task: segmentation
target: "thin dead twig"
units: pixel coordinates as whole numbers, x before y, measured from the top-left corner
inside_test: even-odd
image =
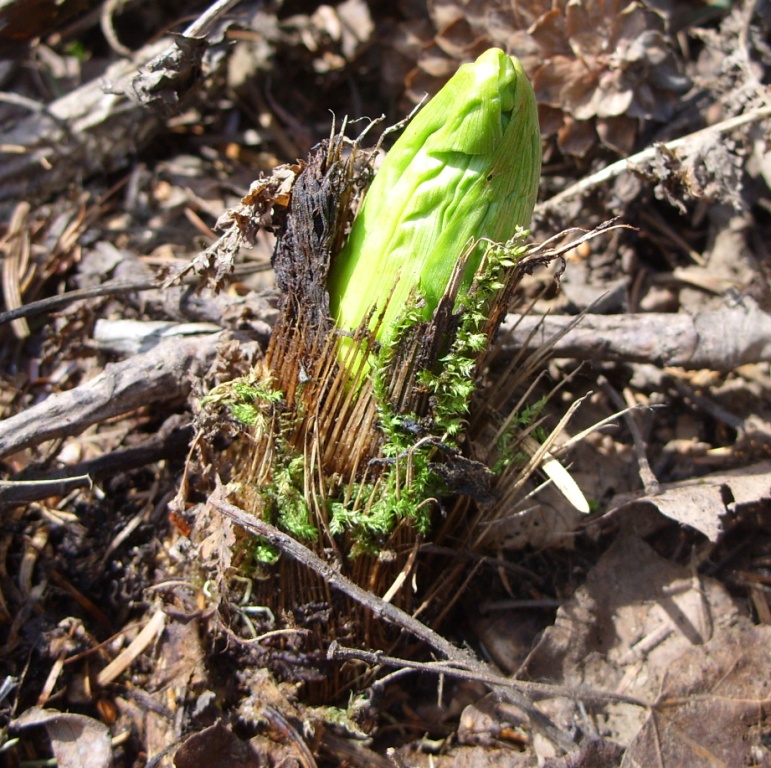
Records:
[[[128,293],[148,291],[153,290],[162,291],[165,286],[157,277],[145,280],[111,280],[94,287],[73,290],[65,293],[37,300],[4,312],[0,313],[0,326],[21,318],[25,318],[58,310],[76,301],[105,296],[118,296]],[[269,262],[252,264],[237,265],[233,273],[237,276],[243,276],[270,270],[271,266]],[[178,281],[184,285],[197,285],[201,283],[201,276],[193,274]]]
[[[170,457],[178,457],[184,454],[193,437],[193,429],[188,425],[160,438],[154,437],[135,447],[115,451],[74,465],[48,470],[38,476],[27,469],[7,481],[0,481],[0,505],[26,503],[56,496],[64,496],[76,489],[90,487],[99,479],[142,467]]]
[[[651,704],[635,697],[578,686],[574,687],[518,680],[495,674],[483,675],[476,671],[471,671],[455,666],[447,662],[417,662],[385,654],[344,647],[333,641],[328,649],[327,658],[345,660],[356,659],[372,665],[384,665],[479,682],[491,687],[507,687],[516,688],[527,693],[535,699],[554,698],[566,698],[592,704],[602,704],[610,702],[624,703],[648,709]]]
[[[649,463],[642,434],[631,410],[632,405],[624,400],[622,396],[614,389],[606,377],[602,375],[597,378],[600,386],[616,407],[628,410],[622,415],[632,435],[637,457],[639,475],[647,494],[655,494],[658,490],[660,485]]]
[[[217,20],[227,13],[238,4],[241,0],[216,0],[203,14],[185,29],[183,35],[189,37],[200,36],[204,36],[210,33]]]
[[[264,538],[272,545],[288,556],[315,572],[331,586],[367,608],[376,616],[406,630],[455,663],[473,673],[486,677],[491,675],[491,669],[466,651],[457,647],[406,612],[374,595],[351,581],[296,540],[266,522],[248,514],[228,501],[225,488],[219,483],[208,502],[222,514],[247,531]],[[529,716],[533,727],[567,753],[577,748],[570,736],[559,729],[552,721],[536,708],[521,686],[505,687],[494,685],[495,692]]]
[[[52,395],[42,402],[0,422],[0,456],[53,439],[76,434],[92,424],[123,414],[153,403],[172,400],[186,396],[189,391],[193,377],[203,375],[213,361],[222,334],[165,339],[150,351],[107,366],[101,374],[74,389]]]
[[[718,134],[725,133],[752,122],[756,122],[771,116],[771,106],[757,109],[725,120],[668,142],[651,146],[628,158],[624,158],[577,182],[561,192],[536,206],[535,213],[542,216],[555,212],[566,200],[580,196],[622,174],[631,171],[633,166],[650,162],[662,148],[673,151],[713,133]]]
[[[127,293],[156,289],[161,287],[155,280],[137,281],[116,280],[107,282],[93,288],[80,289],[34,301],[22,306],[0,313],[0,325],[15,321],[21,318],[25,318],[57,310],[79,300],[104,296],[115,296]]]

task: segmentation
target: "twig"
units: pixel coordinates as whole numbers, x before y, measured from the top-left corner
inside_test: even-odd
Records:
[[[579,181],[547,200],[537,205],[535,209],[536,215],[543,216],[555,211],[568,199],[582,195],[588,191],[624,173],[632,170],[631,165],[652,161],[661,148],[673,151],[712,133],[725,133],[746,124],[758,121],[771,116],[771,107],[763,107],[725,120],[668,142],[653,145],[630,157],[622,159]]]
[[[389,656],[383,653],[343,647],[336,640],[330,644],[327,654],[328,659],[360,660],[371,665],[380,665],[411,669],[436,675],[442,675],[479,682],[491,687],[507,687],[516,688],[526,693],[535,699],[554,698],[566,698],[592,704],[601,704],[611,702],[625,703],[649,709],[650,703],[628,695],[600,691],[580,686],[574,687],[518,680],[491,673],[485,675],[454,666],[446,662],[417,662],[402,658]]]
[[[652,470],[646,453],[645,444],[641,433],[633,414],[628,409],[631,407],[612,386],[605,376],[600,375],[597,382],[617,408],[627,409],[623,417],[631,433],[635,447],[637,458],[639,475],[647,494],[654,494],[658,491],[660,484]]]
[[[36,477],[35,470],[26,469],[8,481],[0,481],[0,506],[9,503],[24,503],[56,496],[63,496],[78,488],[89,487],[97,480],[151,464],[166,458],[178,457],[184,454],[194,434],[192,427],[188,426],[172,431],[169,435],[159,438],[155,437],[136,447],[116,451],[73,465],[47,471]]]
[[[644,313],[628,315],[585,315],[577,325],[571,316],[525,317],[509,316],[502,328],[502,346],[504,350],[525,345],[537,349],[546,343],[552,343],[553,356],[583,360],[651,363],[660,367],[675,367],[729,371],[743,364],[771,361],[771,314],[762,310],[750,297],[744,296],[740,305],[692,315],[681,313]]]
[[[106,282],[94,288],[80,289],[34,301],[5,312],[0,313],[0,325],[15,321],[20,318],[29,317],[59,309],[77,300],[142,291],[161,288],[155,280],[135,281],[127,281],[119,280]]]
[[[77,489],[91,486],[93,481],[91,477],[86,474],[73,474],[71,476],[55,479],[0,481],[0,507],[6,504],[19,504],[48,498],[52,496],[64,496]]]
[[[121,42],[115,29],[113,15],[119,10],[121,6],[125,4],[126,0],[106,0],[103,5],[100,11],[100,28],[105,39],[114,52],[123,57],[130,57],[133,51]]]
[[[672,381],[675,387],[682,396],[691,402],[694,407],[703,411],[716,420],[745,435],[753,430],[767,436],[771,436],[771,425],[767,420],[754,416],[746,419],[736,415],[705,396],[700,395],[684,382],[681,377],[673,376]]]
[[[457,647],[406,612],[386,602],[352,582],[333,567],[290,536],[264,521],[250,515],[226,500],[226,490],[219,484],[209,499],[212,506],[228,518],[249,532],[262,537],[285,554],[315,572],[331,586],[367,608],[376,616],[402,628],[421,640],[453,662],[474,673],[486,677],[491,675],[491,669],[466,651]],[[517,682],[513,687],[494,685],[494,690],[525,713],[530,719],[533,726],[552,742],[566,752],[572,752],[576,747],[570,736],[563,732],[531,702]]]
[[[183,35],[187,37],[205,36],[210,32],[215,22],[237,5],[240,0],[217,0],[195,21],[185,29]]]
[[[115,296],[127,293],[155,290],[162,291],[165,287],[158,277],[150,279],[134,281],[118,280],[109,281],[95,287],[73,290],[60,295],[53,296],[38,300],[5,312],[0,313],[0,326],[20,318],[25,318],[57,310],[75,301],[104,296]],[[240,276],[270,270],[270,262],[245,265],[237,265],[234,274]],[[201,279],[199,275],[194,274],[177,281],[185,285],[194,285],[199,283]]]
[[[76,388],[49,396],[46,400],[0,422],[0,456],[52,439],[77,434],[88,426],[151,404],[171,400],[185,396],[189,391],[193,377],[203,375],[212,363],[221,334],[166,339],[146,353],[135,355],[128,359],[107,365],[102,373]]]

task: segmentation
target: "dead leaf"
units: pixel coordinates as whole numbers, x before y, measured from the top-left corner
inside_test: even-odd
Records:
[[[661,144],[656,147],[657,154],[647,170],[656,182],[654,193],[660,199],[666,200],[682,211],[686,210],[682,198],[703,198],[729,203],[737,210],[742,210],[741,183],[741,152],[734,141],[727,138],[717,141],[708,134],[701,134],[673,153]]]
[[[248,742],[241,741],[228,727],[218,723],[188,738],[177,751],[174,757],[174,767],[179,768],[200,768],[205,765],[209,768],[265,768],[269,763],[263,762]]]
[[[611,506],[616,514],[623,512],[633,515],[636,507],[652,505],[662,514],[682,524],[698,530],[715,543],[724,530],[724,521],[735,516],[743,506],[756,503],[771,496],[771,461],[765,461],[751,466],[663,486],[658,493],[631,499],[627,496],[618,497]]]
[[[695,577],[689,569],[662,558],[630,530],[622,533],[589,574],[572,599],[558,611],[557,617],[523,667],[527,677],[625,695],[650,704],[650,708],[617,702],[597,705],[591,714],[602,735],[628,747],[622,765],[626,768],[655,765],[661,768],[761,764],[771,756],[762,738],[771,708],[768,673],[771,662],[771,627],[756,626],[740,613],[723,586],[715,580]],[[544,707],[573,725],[585,718],[571,702],[544,702]]]
[[[192,699],[207,686],[207,667],[200,636],[200,626],[192,597],[186,598],[181,590],[176,593],[174,610],[178,619],[168,622],[156,652],[153,672],[147,687],[147,701],[153,700],[158,704],[155,708],[147,707],[144,720],[145,740],[149,754],[153,755],[162,754],[166,748],[178,735],[175,729],[175,721],[164,712],[164,706],[174,708],[176,704],[169,704],[169,691],[174,691],[178,700]],[[201,765],[214,764],[204,761]]]
[[[597,738],[591,739],[578,751],[552,760],[548,758],[544,764],[544,768],[616,768],[620,763],[623,752],[620,746],[612,742]]]
[[[762,740],[768,729],[771,712],[771,692],[768,680],[768,670],[771,663],[771,626],[755,626],[741,620],[729,633],[721,633],[703,648],[694,648],[687,652],[668,669],[662,693],[655,709],[625,754],[621,768],[639,768],[652,765],[712,768],[721,765],[768,765],[771,753]]]
[[[111,738],[107,727],[96,720],[83,715],[59,712],[55,710],[34,707],[27,710],[18,718],[11,723],[11,727],[20,730],[35,726],[44,726],[50,739],[52,749],[59,768],[109,768],[112,760]]]

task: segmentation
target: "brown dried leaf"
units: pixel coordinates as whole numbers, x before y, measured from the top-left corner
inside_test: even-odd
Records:
[[[476,58],[489,47],[489,41],[485,36],[478,34],[465,18],[460,18],[440,31],[435,37],[436,43],[444,53],[453,58],[463,60]]]
[[[621,10],[621,0],[611,0],[607,2],[595,2],[583,0],[568,2],[564,10],[565,22],[565,31],[573,54],[579,59],[591,59],[601,56],[607,49],[607,39],[615,30],[618,15]]]
[[[536,95],[539,104],[553,107],[559,110],[563,105],[563,92],[569,83],[585,74],[586,68],[581,61],[564,56],[556,56],[551,59],[550,66],[540,68],[534,73],[532,82]]]
[[[262,176],[251,184],[249,190],[239,203],[222,214],[215,225],[216,230],[224,230],[224,234],[211,246],[197,255],[191,262],[168,278],[164,287],[168,287],[191,271],[202,276],[215,291],[220,290],[224,282],[234,269],[236,256],[241,248],[253,246],[261,229],[272,232],[285,226],[295,180],[307,164],[299,160],[295,163],[282,165],[274,169],[269,177]]]
[[[625,754],[621,768],[641,768],[652,765],[712,768],[721,765],[768,765],[771,753],[762,740],[771,712],[771,693],[768,689],[767,677],[771,659],[771,627],[738,622],[729,633],[721,634],[705,647],[694,647],[682,655],[668,670],[663,690],[656,707]]]
[[[195,530],[199,536],[205,536],[198,546],[198,556],[204,565],[217,567],[218,574],[224,573],[230,566],[233,550],[236,543],[236,538],[232,523],[209,505],[203,505],[196,517]]]
[[[662,558],[633,532],[631,524],[605,553],[570,601],[558,611],[557,617],[527,661],[524,672],[529,677],[625,694],[650,703],[650,710],[623,703],[605,703],[593,712],[608,737],[629,746],[622,766],[704,766],[762,764],[771,758],[771,753],[762,740],[763,722],[771,710],[767,679],[771,655],[771,627],[753,625],[740,614],[723,586],[715,580],[695,577],[691,570]],[[552,702],[543,706],[558,709],[561,717],[571,720],[579,715],[572,704]]]
[[[595,130],[594,125],[591,121],[576,120],[568,116],[563,116],[562,125],[558,132],[558,144],[562,152],[577,157],[582,157],[590,151],[595,143]]]
[[[604,126],[604,144],[613,149],[619,148],[628,153],[633,145],[640,118],[664,121],[669,119],[678,95],[688,89],[690,82],[681,72],[671,41],[666,35],[663,17],[638,2],[624,3],[620,0],[575,0],[543,14],[528,31],[541,48],[542,59],[533,75],[539,102],[561,110],[566,121],[570,118],[586,121],[621,116],[629,121],[621,140],[615,141],[608,134],[608,125]],[[560,143],[561,150],[570,154],[587,153],[582,143],[566,141],[563,134]],[[556,130],[548,124],[542,132],[551,136]]]
[[[616,743],[599,738],[594,738],[589,740],[577,751],[558,758],[545,760],[543,768],[616,768],[620,763],[624,750]]]
[[[530,33],[542,49],[544,58],[548,59],[560,56],[570,58],[573,52],[570,47],[565,26],[565,16],[559,8],[554,8],[541,16],[530,29]]]
[[[602,143],[622,156],[627,156],[633,151],[636,135],[637,121],[625,115],[621,115],[617,117],[599,118],[596,122],[596,129]]]
[[[11,723],[11,727],[21,730],[35,726],[44,726],[51,742],[51,746],[59,768],[81,768],[85,766],[92,768],[110,768],[112,756],[110,733],[105,725],[87,716],[60,712],[54,710],[32,707]]]
[[[752,466],[723,473],[718,473],[665,486],[658,493],[631,500],[619,497],[614,511],[632,514],[638,507],[653,506],[662,514],[682,524],[698,530],[712,541],[717,541],[724,529],[724,521],[735,516],[742,506],[750,505],[771,497],[771,461],[766,461]]]
[[[174,757],[174,768],[200,768],[205,765],[209,768],[264,768],[268,763],[262,761],[249,743],[241,740],[227,727],[219,723],[189,737],[179,748]]]

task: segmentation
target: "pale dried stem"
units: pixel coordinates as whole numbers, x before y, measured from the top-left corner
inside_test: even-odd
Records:
[[[760,121],[771,116],[771,106],[766,106],[720,122],[671,141],[651,146],[630,157],[618,161],[607,166],[596,173],[586,177],[545,201],[535,206],[535,214],[543,216],[556,211],[566,200],[580,196],[622,174],[633,171],[634,166],[652,161],[662,149],[674,151],[691,143],[712,136],[717,140],[720,134],[728,132],[747,124]]]

